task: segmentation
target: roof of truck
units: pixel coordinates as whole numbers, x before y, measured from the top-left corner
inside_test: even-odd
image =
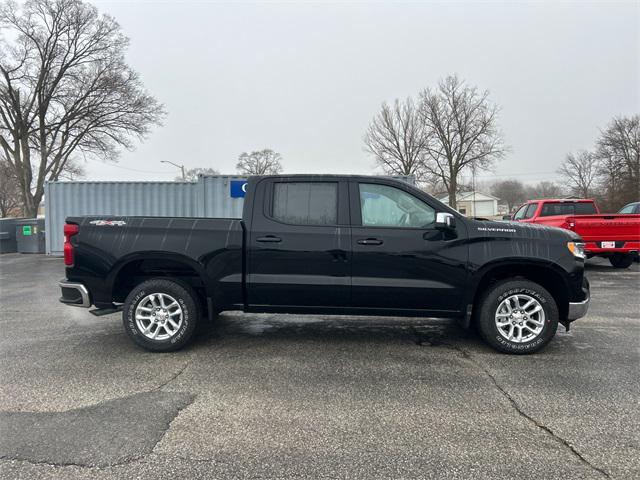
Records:
[[[525,203],[541,202],[541,201],[545,202],[562,203],[594,203],[596,202],[592,199],[579,199],[569,198],[566,198],[562,199],[535,199],[529,200]]]

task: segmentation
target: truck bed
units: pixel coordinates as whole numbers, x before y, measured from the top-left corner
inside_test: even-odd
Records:
[[[86,280],[93,291],[100,292],[94,300],[97,304],[111,302],[113,292],[118,292],[119,284],[128,281],[127,272],[121,271],[121,267],[137,261],[141,269],[162,275],[163,265],[179,261],[190,265],[196,273],[206,279],[207,288],[216,291],[216,295],[223,295],[241,301],[242,296],[243,242],[244,227],[241,219],[111,216],[68,217],[66,222],[79,225],[79,233],[72,238],[75,245],[75,264],[81,267],[68,269],[69,280],[74,280],[74,273]]]

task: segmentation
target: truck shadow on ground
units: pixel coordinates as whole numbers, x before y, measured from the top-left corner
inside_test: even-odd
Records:
[[[632,264],[629,268],[623,269],[615,268],[608,263],[610,262],[602,263],[594,263],[594,260],[588,260],[585,264],[585,272],[600,272],[614,274],[623,272],[627,272],[636,271],[640,270],[640,265],[637,261]]]
[[[482,345],[481,340],[473,329],[465,330],[455,320],[439,319],[374,317],[314,316],[254,314],[226,314],[222,313],[212,324],[203,326],[198,333],[195,344],[202,345],[218,342],[222,339],[244,337],[251,338],[262,337],[269,341],[280,340],[293,340],[322,342],[345,341],[357,343],[386,342],[392,343],[401,342],[409,342],[421,346],[431,346],[452,345],[462,340]]]

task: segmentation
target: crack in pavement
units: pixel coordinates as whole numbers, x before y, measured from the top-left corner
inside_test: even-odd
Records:
[[[156,391],[161,389],[177,379],[181,375],[182,375],[187,368],[193,363],[193,355],[185,363],[182,367],[181,367],[172,375],[165,381],[154,387],[147,391]]]
[[[44,461],[37,461],[21,458],[17,458],[4,456],[0,456],[0,461],[13,462],[35,466],[44,466],[51,467],[55,469],[62,469],[70,467],[80,468],[84,471],[90,470],[103,471],[112,468],[119,467],[139,462],[140,463],[156,458],[171,459],[188,462],[196,463],[221,465],[226,463],[218,459],[212,458],[203,459],[171,454],[159,454],[155,452],[150,453],[129,458],[123,461],[101,466],[95,466],[69,462],[70,463],[55,463]]]
[[[538,421],[525,412],[512,396],[499,384],[494,376],[487,370],[484,367],[480,367],[491,380],[495,386],[507,399],[518,414],[540,429],[547,433],[551,437],[571,451],[575,457],[579,459],[583,464],[598,472],[607,479],[611,478],[607,472],[599,467],[593,464],[583,456],[583,454],[568,441],[560,436],[549,427]],[[467,357],[471,360],[471,356]]]
[[[560,436],[549,427],[540,422],[524,411],[524,410],[506,389],[500,384],[492,373],[466,350],[457,345],[437,339],[433,341],[414,328],[413,331],[417,338],[416,343],[418,346],[431,345],[436,346],[441,345],[460,353],[462,357],[471,363],[488,377],[494,386],[508,401],[516,412],[523,418],[569,450],[579,461],[604,477],[610,479],[610,474],[601,468],[593,464],[588,460],[584,456],[579,450],[568,441]]]
[[[156,442],[151,449],[150,452],[140,457],[141,459],[149,456],[155,454],[155,450],[165,437],[167,433],[170,429],[175,420],[177,419],[181,412],[190,406],[194,402],[197,395],[194,395],[191,402],[187,405],[178,409],[175,415],[168,424],[162,435]],[[178,370],[167,380],[161,383],[150,391],[156,391],[161,389],[177,379],[194,361],[194,355],[191,355],[187,360],[183,366]]]
[[[57,468],[76,467],[85,470],[102,470],[108,468],[126,465],[143,459],[152,454],[146,454],[130,458],[123,461],[100,466],[96,466],[70,462],[64,463],[60,463],[45,461],[37,461],[18,457],[0,456],[0,461],[10,461],[23,463],[34,466],[47,466]]]

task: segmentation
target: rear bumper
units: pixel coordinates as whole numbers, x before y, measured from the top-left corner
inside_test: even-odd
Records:
[[[65,280],[60,281],[58,285],[60,286],[62,295],[59,300],[62,303],[73,306],[88,308],[91,306],[91,299],[88,289],[82,284]]]
[[[576,302],[569,302],[569,306],[568,310],[567,319],[568,321],[572,321],[584,317],[587,313],[590,302],[590,285],[587,279],[584,277],[582,289],[584,293],[584,300]]]
[[[615,241],[615,247],[611,248],[602,248],[602,241],[586,241],[585,248],[586,253],[592,256],[603,255],[618,253],[637,255],[640,250],[640,241]]]

